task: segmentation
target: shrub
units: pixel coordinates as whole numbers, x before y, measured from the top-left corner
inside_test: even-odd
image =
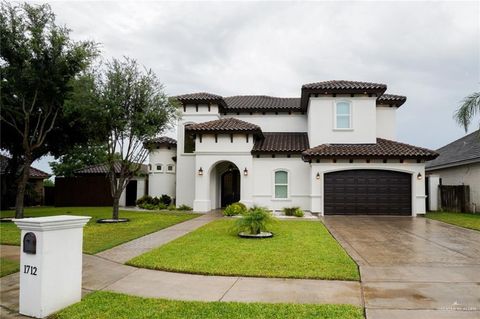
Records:
[[[247,211],[246,206],[242,203],[236,202],[238,203],[234,203],[226,207],[222,214],[225,216],[233,216],[241,214],[245,214]]]
[[[167,206],[171,204],[172,200],[173,199],[169,196],[165,194],[162,194],[160,198],[160,201],[161,203],[166,205]]]
[[[294,216],[297,217],[303,217],[304,215],[303,209],[302,211],[299,207],[294,213]]]
[[[302,217],[304,216],[304,212],[299,208],[301,207],[287,207],[283,208],[283,211],[286,216],[291,216]]]
[[[167,209],[171,211],[176,210],[176,206],[172,204],[168,206]]]
[[[239,232],[245,232],[249,234],[258,234],[262,232],[267,231],[267,226],[275,220],[272,216],[269,211],[264,208],[255,206],[248,210],[241,218],[237,220],[235,226]]]
[[[153,203],[152,202],[152,197],[148,195],[146,195],[142,197],[138,199],[137,198],[136,205],[140,207],[140,205],[148,203],[149,204]]]
[[[157,205],[157,207],[159,210],[163,210],[167,209],[168,205],[164,204],[165,203],[161,203]]]
[[[151,204],[155,205],[159,205],[161,202],[159,198],[157,197],[153,197],[152,201],[151,199]]]
[[[181,205],[177,208],[177,210],[186,211],[190,211],[194,209],[186,205],[183,204]]]

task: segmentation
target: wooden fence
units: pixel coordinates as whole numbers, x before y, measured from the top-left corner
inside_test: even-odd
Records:
[[[441,209],[445,211],[462,212],[470,212],[470,190],[468,185],[439,185],[440,196],[441,202]]]
[[[97,176],[86,176],[66,178],[62,177],[55,178],[55,206],[61,207],[62,206],[110,206],[114,203],[111,195],[109,182],[105,175],[99,175]]]

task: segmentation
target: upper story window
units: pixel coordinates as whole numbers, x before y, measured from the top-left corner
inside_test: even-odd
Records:
[[[185,125],[184,132],[184,153],[194,153],[195,149],[195,137],[187,132],[185,128],[189,125]]]
[[[275,182],[275,198],[278,199],[284,199],[288,198],[288,173],[289,172],[280,170],[275,172],[275,178],[274,176]]]
[[[351,129],[352,127],[352,106],[350,102],[344,101],[340,101],[335,103],[335,129]]]
[[[156,171],[163,171],[163,164],[157,163],[156,166]]]
[[[175,166],[173,164],[169,164],[168,163],[166,172],[169,173],[174,173],[175,171]]]

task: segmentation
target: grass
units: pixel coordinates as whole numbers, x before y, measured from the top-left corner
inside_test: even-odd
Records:
[[[87,295],[82,302],[73,305],[53,315],[51,319],[91,319],[104,318],[131,319],[152,318],[173,319],[182,318],[197,319],[201,318],[216,319],[238,319],[242,318],[275,319],[289,318],[296,319],[306,318],[329,319],[364,319],[362,308],[350,305],[323,305],[301,304],[275,304],[253,303],[219,302],[199,302],[144,298],[109,292],[100,291]]]
[[[49,207],[43,207],[41,208],[29,208],[25,209],[25,217],[35,217],[55,215],[77,215],[92,216],[92,218],[86,226],[84,230],[84,237],[83,250],[85,253],[94,254],[142,236],[199,216],[198,214],[187,213],[183,212],[167,212],[163,213],[155,212],[121,211],[120,217],[125,218],[129,218],[131,222],[115,224],[97,224],[96,220],[102,218],[111,218],[111,207],[63,207],[59,208]],[[14,223],[0,222],[0,244],[20,245],[20,232]],[[1,211],[1,217],[10,217],[15,215],[13,211]]]
[[[444,212],[430,212],[426,214],[427,219],[428,218],[440,221],[462,227],[480,231],[480,214],[466,213]]]
[[[3,257],[0,257],[0,277],[2,277],[16,272],[19,271],[19,262],[15,260],[8,259]]]
[[[273,238],[265,239],[240,239],[232,229],[234,221],[230,219],[221,219],[208,224],[184,236],[129,261],[128,264],[139,267],[162,270],[211,275],[223,275],[265,277],[296,278],[349,280],[360,280],[357,266],[327,230],[321,222],[305,221],[278,221],[269,228],[275,234]]]

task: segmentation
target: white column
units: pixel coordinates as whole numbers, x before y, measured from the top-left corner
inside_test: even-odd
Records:
[[[15,223],[21,230],[20,288],[19,304],[21,314],[38,318],[43,318],[55,312],[81,300],[83,227],[91,217],[62,215],[36,218],[13,219]]]
[[[439,192],[438,188],[440,181],[439,182],[440,178],[439,175],[429,175],[428,181],[429,185],[428,186],[429,192],[427,199],[429,202],[429,209],[432,211],[437,211],[439,208]]]

